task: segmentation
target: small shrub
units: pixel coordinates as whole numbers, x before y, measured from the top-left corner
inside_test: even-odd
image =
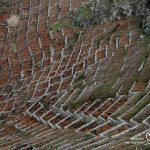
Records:
[[[11,5],[13,1],[14,0],[4,0],[6,1],[3,0],[1,1],[0,2],[0,14],[2,14],[8,11],[11,6]]]
[[[89,98],[89,100],[93,102],[94,101],[97,99],[105,100],[110,97],[112,98],[115,97],[115,93],[112,89],[111,87],[113,87],[107,84],[104,85],[102,85],[100,86],[95,89],[94,90],[91,94]]]
[[[85,77],[85,72],[81,72],[83,73],[78,74],[74,81],[75,84],[77,82],[84,79]]]
[[[86,140],[88,140],[94,137],[93,136],[93,135],[88,133],[86,134],[85,135]]]
[[[84,19],[92,17],[91,16],[91,10],[90,5],[85,5],[87,6],[82,6],[78,8],[75,12],[75,14],[79,17],[77,18]]]
[[[76,42],[79,38],[80,34],[79,32],[75,32],[73,35]]]
[[[78,88],[82,90],[85,88],[85,84],[84,86],[83,83],[79,81],[80,82],[77,82],[74,86],[73,84],[74,88]]]
[[[82,106],[85,102],[85,99],[81,99],[77,101],[73,103],[72,103],[68,106],[69,110],[76,110]]]
[[[91,5],[85,5],[87,6],[82,6],[80,7],[75,11],[73,16],[72,17],[72,21],[75,26],[80,27],[89,26],[87,25],[93,24],[93,20],[91,19],[93,19],[92,12],[90,6]]]
[[[55,32],[60,32],[62,29],[62,25],[59,23],[57,23],[49,27],[49,30]]]

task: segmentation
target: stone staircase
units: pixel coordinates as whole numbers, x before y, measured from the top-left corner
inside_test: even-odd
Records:
[[[1,15],[0,32],[1,39],[0,42],[0,137],[0,150],[15,150],[20,149],[24,150],[31,149],[43,150],[47,149],[70,150],[75,150],[79,149],[84,150],[117,150],[135,149],[138,142],[143,145],[147,144],[146,134],[150,129],[150,89],[149,66],[150,61],[148,47],[149,41],[140,40],[140,32],[135,21],[131,19],[112,22],[91,27],[75,27],[72,22],[68,22],[67,15],[73,14],[91,1],[87,0],[19,0],[17,4],[13,4],[10,13]],[[14,14],[20,18],[20,23],[16,29],[8,28],[5,19]],[[93,92],[99,87],[98,94]],[[101,91],[104,89],[108,96]],[[131,28],[132,25],[135,29]]]

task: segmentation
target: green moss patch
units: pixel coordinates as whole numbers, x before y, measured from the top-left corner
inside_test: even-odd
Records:
[[[69,110],[73,110],[72,111],[76,110],[82,106],[85,102],[85,99],[82,99],[76,102],[72,103],[68,106]]]
[[[13,4],[13,0],[9,0],[5,1],[1,1],[0,4],[0,14],[2,14],[6,12],[10,9],[12,4]]]
[[[58,32],[60,32],[62,30],[62,26],[61,23],[57,22],[57,23],[51,26],[49,26],[49,31]]]
[[[89,133],[86,133],[84,137],[87,139],[85,140],[88,140],[94,137],[93,136],[93,135]]]
[[[93,102],[94,101],[97,99],[101,99],[103,101],[110,97],[112,98],[115,97],[115,93],[113,89],[112,91],[112,86],[108,84],[106,84],[104,85],[99,86],[95,89],[94,89],[89,98],[89,100]]]
[[[75,12],[75,15],[80,19],[84,19],[91,18],[91,12],[90,5],[85,5],[87,6],[82,6],[78,8]]]

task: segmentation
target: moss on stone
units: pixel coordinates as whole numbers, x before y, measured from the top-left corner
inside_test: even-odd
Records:
[[[55,32],[60,32],[62,30],[62,26],[61,23],[57,22],[58,23],[53,24],[55,25],[49,26],[49,30]]]
[[[89,98],[89,100],[93,102],[94,101],[97,99],[101,99],[103,101],[107,100],[106,99],[111,97],[111,98],[115,97],[115,93],[113,89],[112,90],[112,86],[108,84],[106,84],[98,86],[96,89],[94,89]]]

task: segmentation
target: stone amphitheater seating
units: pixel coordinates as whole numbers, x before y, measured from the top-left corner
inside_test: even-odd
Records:
[[[106,34],[106,31],[112,30],[116,27],[117,21],[111,24],[101,25],[89,30],[80,29],[79,36],[73,47],[65,51],[73,35],[78,29],[64,27],[58,32],[50,33],[47,31],[49,26],[59,22],[67,14],[71,11],[75,11],[79,7],[87,4],[89,0],[20,0],[17,4],[13,4],[10,12],[0,16],[1,21],[0,26],[0,119],[0,149],[4,150],[31,149],[43,150],[47,149],[68,150],[75,150],[80,149],[85,150],[89,149],[96,150],[118,150],[127,148],[131,149],[137,148],[132,142],[141,137],[144,143],[148,143],[145,134],[150,130],[150,77],[147,83],[140,89],[136,90],[137,82],[131,85],[127,92],[122,92],[127,87],[120,82],[126,83],[123,78],[127,78],[121,76],[114,79],[110,89],[116,89],[115,97],[109,97],[104,101],[100,98],[90,102],[85,100],[78,108],[70,109],[70,104],[80,102],[83,95],[87,95],[86,91],[91,85],[94,87],[101,84],[99,75],[106,76],[103,73],[103,68],[111,64],[109,60],[116,61],[119,52],[123,50],[130,51],[133,46],[139,39],[139,33],[133,31],[134,35],[132,39],[128,37],[126,31],[120,36],[113,35],[109,40],[101,40],[97,47],[96,44],[99,34]],[[18,15],[20,19],[19,25],[16,29],[6,28],[5,20],[12,14]],[[116,63],[117,72],[121,74],[131,66],[130,61],[133,58],[127,57]],[[146,67],[145,63],[141,62],[136,69],[137,72],[142,72]],[[127,23],[124,19],[123,23]]]

